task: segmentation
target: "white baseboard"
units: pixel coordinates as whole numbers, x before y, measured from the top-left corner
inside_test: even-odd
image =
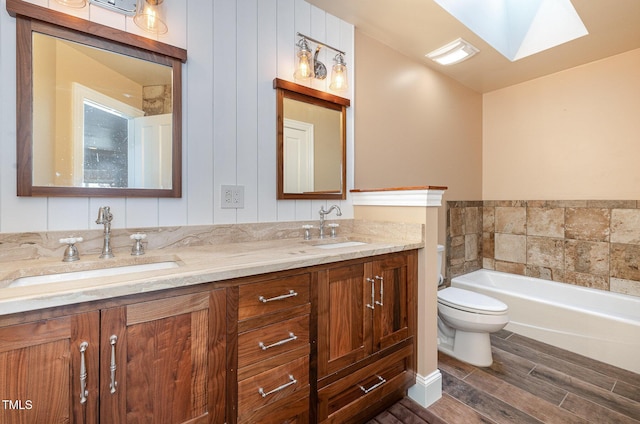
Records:
[[[410,387],[408,393],[409,397],[415,401],[423,407],[428,407],[442,397],[442,376],[439,370],[437,368],[436,371],[425,377],[416,374],[416,383],[414,386]]]

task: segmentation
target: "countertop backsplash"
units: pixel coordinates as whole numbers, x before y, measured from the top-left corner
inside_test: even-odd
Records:
[[[147,251],[162,249],[236,243],[255,241],[291,239],[302,239],[304,234],[303,225],[313,225],[311,232],[314,239],[318,239],[318,221],[292,221],[284,222],[188,226],[135,228],[111,228],[111,242],[115,255],[129,255],[133,241],[129,238],[132,233],[143,233],[147,235],[144,244]],[[81,258],[87,255],[99,255],[103,245],[103,229],[92,230],[10,233],[0,233],[0,262],[55,257],[62,258],[66,245],[59,243],[60,238],[75,237],[82,237],[83,241],[76,244]],[[422,241],[422,226],[418,224],[406,224],[386,222],[378,222],[348,219],[326,221],[339,223],[338,236],[345,237],[356,235],[360,237],[385,238],[418,242]]]

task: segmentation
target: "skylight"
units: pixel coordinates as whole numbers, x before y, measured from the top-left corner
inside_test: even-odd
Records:
[[[569,0],[433,0],[512,62],[570,41],[588,34],[587,30],[570,1]]]

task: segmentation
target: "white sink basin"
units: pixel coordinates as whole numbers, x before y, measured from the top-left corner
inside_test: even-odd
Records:
[[[105,277],[133,273],[164,269],[176,268],[180,265],[174,261],[159,262],[144,264],[139,264],[107,268],[77,271],[53,274],[30,276],[18,278],[11,282],[8,287],[21,287],[40,284],[44,284],[92,278]]]
[[[364,245],[368,243],[357,241],[343,241],[345,242],[340,242],[314,245],[316,246],[315,247],[322,249],[333,249],[346,247],[350,247]]]

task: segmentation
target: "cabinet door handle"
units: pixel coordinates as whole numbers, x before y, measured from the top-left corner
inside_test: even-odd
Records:
[[[376,305],[375,298],[375,280],[370,278],[366,278],[366,281],[371,283],[371,303],[366,305],[369,308],[373,310],[375,309],[375,303]]]
[[[379,382],[378,382],[369,388],[368,389],[360,385],[360,389],[366,394],[381,386],[386,383],[386,381],[383,377],[379,376],[377,376],[379,380]]]
[[[384,289],[384,278],[379,276],[375,276],[375,280],[376,279],[380,281],[380,301],[377,301],[374,303],[380,306],[385,306],[383,305]]]
[[[263,342],[259,342],[259,346],[263,351],[273,347],[279,346],[287,343],[293,341],[297,340],[297,336],[292,332],[289,332],[289,338],[278,341],[269,345],[265,345]]]
[[[111,349],[110,372],[110,393],[113,394],[116,392],[117,385],[116,376],[116,368],[117,370],[116,361],[115,350],[118,337],[116,335],[112,335],[109,340],[110,340]]]
[[[273,301],[283,300],[288,298],[297,296],[299,294],[293,290],[290,290],[288,294],[278,296],[271,298],[266,298],[263,296],[259,296],[258,300],[263,303],[265,303]]]
[[[82,342],[79,347],[80,353],[80,376],[79,374],[80,382],[80,403],[82,404],[86,403],[88,394],[88,390],[86,389],[87,381],[87,371],[85,357],[85,353],[88,346],[88,342]]]
[[[286,388],[295,384],[297,384],[297,380],[295,379],[293,375],[289,375],[289,377],[290,381],[268,392],[264,392],[263,388],[259,388],[258,392],[262,397],[263,398],[270,395],[278,392],[285,389]]]

